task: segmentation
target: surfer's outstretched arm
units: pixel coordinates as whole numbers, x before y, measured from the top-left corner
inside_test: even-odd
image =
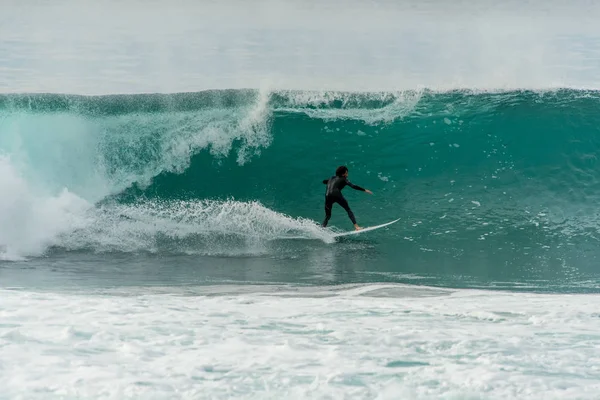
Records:
[[[367,193],[372,194],[372,192],[371,191],[361,187],[357,185],[352,184],[350,181],[346,180],[346,183],[352,188],[356,190],[367,192]]]
[[[328,184],[329,179],[326,179],[321,182],[324,184]]]
[[[346,180],[347,185],[352,188],[356,190],[362,191],[366,191],[367,190],[357,185],[352,184],[350,181]]]

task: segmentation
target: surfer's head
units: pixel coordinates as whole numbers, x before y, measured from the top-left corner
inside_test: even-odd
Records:
[[[348,168],[345,166],[339,166],[336,170],[336,176],[341,177],[347,177],[348,173]]]

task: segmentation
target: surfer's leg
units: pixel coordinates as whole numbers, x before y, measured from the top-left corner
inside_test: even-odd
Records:
[[[326,197],[325,202],[325,215],[326,213],[325,219],[322,224],[323,227],[326,227],[330,218],[331,218],[331,214],[333,202],[331,198],[330,197]]]
[[[346,200],[344,197],[340,197],[335,201],[346,210],[350,219],[355,226],[356,228],[357,224],[355,217]]]

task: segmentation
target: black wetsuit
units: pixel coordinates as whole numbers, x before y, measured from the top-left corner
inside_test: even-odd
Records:
[[[322,226],[326,227],[331,216],[332,207],[334,203],[337,203],[345,209],[352,223],[356,225],[356,220],[346,200],[340,191],[347,185],[356,190],[365,191],[365,189],[353,184],[344,177],[334,176],[322,182],[327,185],[325,200],[325,210],[326,216]]]

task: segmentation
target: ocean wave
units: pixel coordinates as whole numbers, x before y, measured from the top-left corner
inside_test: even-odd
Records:
[[[238,214],[253,213],[242,204],[260,204],[259,209],[277,216],[251,222],[266,241],[284,225],[285,216],[318,222],[322,217],[323,180],[341,163],[350,166],[352,180],[375,191],[375,196],[366,198],[350,191],[347,196],[360,224],[376,224],[402,216],[407,225],[387,239],[419,242],[423,249],[451,248],[453,254],[469,253],[472,242],[486,242],[502,248],[539,247],[539,256],[561,257],[574,242],[595,243],[600,237],[596,207],[600,194],[597,157],[600,119],[595,111],[600,100],[600,92],[564,89],[547,91],[423,91],[366,93],[238,90],[160,95],[121,95],[93,97],[58,95],[0,95],[0,150],[3,173],[0,201],[5,226],[22,222],[21,234],[4,229],[0,240],[13,256],[39,254],[52,245],[67,248],[104,248],[102,243],[114,243],[119,250],[153,248],[151,237],[164,233],[121,221],[122,207],[145,212],[148,220],[163,218],[146,205],[168,203],[174,213],[182,200],[202,209],[210,204],[238,204]],[[96,243],[92,235],[72,236],[95,211],[94,221],[113,221],[114,229],[99,229]],[[331,225],[348,229],[348,217],[336,208]],[[249,233],[235,216],[229,232]],[[194,222],[199,230],[213,223],[205,220]],[[16,244],[29,242],[22,238],[31,236],[31,247]],[[183,221],[171,221],[168,226],[185,225]],[[136,244],[135,237],[148,237]]]

